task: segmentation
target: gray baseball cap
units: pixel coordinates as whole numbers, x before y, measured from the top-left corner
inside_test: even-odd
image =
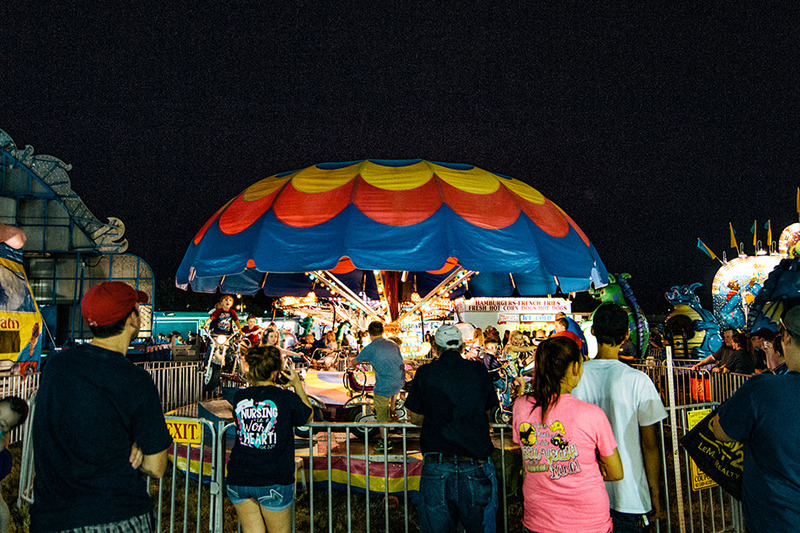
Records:
[[[459,348],[463,343],[462,332],[454,325],[444,325],[437,329],[435,336],[435,344],[443,348]]]

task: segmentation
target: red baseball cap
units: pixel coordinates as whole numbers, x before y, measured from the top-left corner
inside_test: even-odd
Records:
[[[149,299],[146,293],[136,290],[126,283],[119,281],[103,282],[93,287],[84,295],[81,304],[83,318],[91,326],[107,326],[123,318],[133,310],[136,303],[147,303]]]
[[[569,338],[575,342],[581,349],[583,342],[578,335],[573,332],[565,330],[566,331],[557,332],[552,334],[551,337],[561,337],[561,336]]]

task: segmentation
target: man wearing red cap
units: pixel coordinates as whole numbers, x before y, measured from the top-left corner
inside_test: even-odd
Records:
[[[167,462],[167,450],[172,441],[163,416],[158,393],[149,374],[125,358],[129,342],[138,335],[140,327],[139,304],[147,302],[147,295],[122,282],[105,282],[90,289],[81,301],[82,314],[94,337],[90,344],[78,345],[64,352],[50,355],[43,371],[36,401],[37,407],[33,422],[34,464],[36,475],[34,480],[35,500],[31,510],[31,531],[85,530],[150,532],[154,530],[152,505],[143,476],[159,478],[164,474]]]

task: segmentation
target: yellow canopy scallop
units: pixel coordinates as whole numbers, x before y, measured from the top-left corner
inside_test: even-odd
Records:
[[[355,178],[360,173],[360,168],[365,162],[360,162],[345,167],[333,169],[325,169],[313,166],[298,171],[292,178],[292,186],[298,191],[311,194],[328,192],[344,185]]]
[[[497,191],[499,187],[499,179],[496,175],[486,171],[477,167],[467,170],[456,170],[433,163],[429,163],[438,177],[450,185],[465,192],[484,195],[493,193]]]
[[[268,196],[282,187],[291,179],[292,175],[288,175],[280,178],[273,176],[260,180],[245,190],[242,196],[243,200],[249,202],[256,201]]]
[[[423,161],[410,165],[398,167],[377,164],[370,161],[365,161],[360,171],[361,178],[370,185],[380,189],[394,191],[411,190],[420,187],[429,181],[433,176],[434,171],[428,162]]]

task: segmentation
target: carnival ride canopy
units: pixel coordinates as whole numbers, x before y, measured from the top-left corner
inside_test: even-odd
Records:
[[[588,237],[566,213],[527,183],[469,165],[431,162],[423,160],[366,160],[340,163],[323,163],[296,171],[281,173],[258,181],[224,205],[203,226],[192,241],[177,272],[176,285],[197,291],[254,294],[260,291],[269,296],[303,296],[312,290],[322,296],[339,295],[349,299],[387,300],[389,309],[412,294],[459,296],[467,291],[476,296],[538,295],[575,292],[608,283],[608,272]]]

